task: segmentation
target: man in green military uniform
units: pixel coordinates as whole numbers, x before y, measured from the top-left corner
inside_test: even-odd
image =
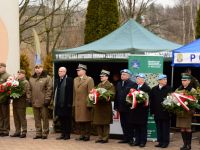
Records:
[[[77,69],[77,75],[79,76],[74,79],[73,98],[73,104],[75,108],[75,120],[80,126],[81,133],[80,137],[75,140],[79,140],[84,141],[89,141],[90,139],[91,121],[91,108],[89,107],[87,107],[87,103],[86,103],[89,92],[94,88],[94,82],[92,78],[86,75],[87,66],[80,63]]]
[[[9,97],[7,97],[4,95],[0,95],[0,136],[7,136],[9,135],[10,125],[10,119],[9,115],[10,117],[9,101]],[[0,63],[0,84],[1,84],[7,81],[7,79],[9,76],[9,75],[6,71],[6,64],[4,63]]]
[[[106,70],[102,70],[100,76],[100,80],[102,81],[98,84],[97,88],[102,88],[106,89],[110,94],[113,94],[109,96],[111,97],[107,97],[109,98],[104,100],[100,100],[94,105],[93,116],[93,124],[95,124],[97,129],[98,135],[98,139],[94,142],[99,143],[107,143],[109,138],[110,125],[113,121],[112,117],[113,117],[111,100],[114,96],[115,92],[115,88],[114,88],[113,84],[108,81],[108,78],[110,74],[110,72]]]
[[[23,86],[23,93],[24,93],[20,98],[14,99],[13,100],[13,111],[14,123],[16,131],[15,132],[11,137],[17,137],[24,138],[26,137],[27,129],[26,111],[26,99],[27,99],[26,95],[28,91],[29,82],[25,79],[25,71],[23,70],[19,70],[18,73],[18,77],[17,77],[19,82],[19,86]],[[21,131],[22,128],[22,133]]]
[[[31,103],[33,108],[33,112],[35,121],[36,135],[33,139],[47,139],[47,138],[49,131],[48,109],[48,106],[50,102],[52,94],[52,82],[51,77],[46,74],[47,73],[43,71],[43,66],[41,65],[36,65],[35,67],[35,71],[34,75],[30,78],[29,82],[30,86],[29,91],[27,97]],[[42,123],[43,121],[43,125]]]

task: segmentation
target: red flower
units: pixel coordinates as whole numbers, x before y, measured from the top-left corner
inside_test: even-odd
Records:
[[[9,88],[12,84],[11,82],[7,82],[6,84]]]
[[[11,91],[9,91],[6,93],[10,95],[11,93]]]

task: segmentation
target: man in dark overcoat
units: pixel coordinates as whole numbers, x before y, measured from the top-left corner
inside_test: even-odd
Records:
[[[171,87],[167,85],[167,76],[163,74],[160,74],[158,77],[158,85],[154,86],[151,91],[150,94],[150,111],[153,116],[156,124],[157,134],[157,140],[158,144],[154,146],[164,148],[168,147],[170,140],[170,116],[168,111],[164,110],[162,103],[169,93],[173,92],[172,91]]]
[[[59,78],[57,79],[55,87],[54,99],[55,101],[55,109],[54,111],[55,115],[53,116],[57,117],[59,122],[60,122],[61,128],[61,136],[57,138],[57,140],[61,140],[61,139],[65,140],[70,139],[71,125],[72,115],[72,111],[73,93],[73,80],[72,78],[67,76],[67,69],[64,67],[60,67],[58,71]]]
[[[119,112],[120,116],[120,121],[123,133],[124,139],[118,142],[121,143],[129,143],[129,144],[133,143],[133,131],[130,127],[130,124],[128,122],[129,117],[130,109],[126,101],[126,97],[132,87],[133,87],[134,83],[134,82],[130,80],[131,75],[132,75],[131,71],[127,69],[122,69],[120,73],[121,73],[121,81],[118,82],[116,86],[116,96],[114,104],[114,109]]]
[[[149,107],[147,106],[143,103],[139,103],[135,108],[131,109],[129,119],[130,124],[132,125],[132,129],[135,129],[135,141],[133,145],[136,146],[144,147],[147,141],[147,125],[148,117]],[[134,89],[143,91],[144,92],[149,94],[150,90],[151,90],[150,88],[145,81],[145,75],[142,73],[138,73],[140,74],[136,75],[136,82],[133,86]]]

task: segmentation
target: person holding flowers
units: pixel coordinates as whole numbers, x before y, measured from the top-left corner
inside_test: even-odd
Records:
[[[176,126],[180,128],[181,130],[182,139],[184,144],[180,149],[181,150],[190,150],[191,148],[192,131],[191,128],[192,119],[193,113],[191,112],[195,110],[185,110],[178,112],[178,111],[176,112],[177,116],[176,122]],[[178,88],[177,88],[175,92],[184,94],[188,92],[192,92],[196,91],[192,86],[190,83],[191,81],[191,76],[189,75],[183,74],[181,79],[182,81],[182,85]],[[185,103],[184,103],[185,105],[187,104]]]
[[[28,91],[29,82],[26,80],[25,75],[26,74],[25,70],[19,70],[18,73],[17,80],[18,78],[19,85],[14,88],[17,89],[13,92],[18,92],[18,90],[20,94],[22,90],[22,93],[24,93],[19,95],[21,96],[14,98],[13,99],[13,113],[15,129],[16,129],[14,134],[9,136],[13,137],[17,137],[24,138],[26,137],[27,129],[26,110],[26,102]],[[22,132],[21,130],[22,128]]]
[[[119,111],[120,117],[120,121],[123,133],[124,138],[117,143],[125,143],[132,144],[133,142],[133,130],[132,130],[128,121],[129,117],[130,111],[129,105],[127,105],[126,98],[127,95],[131,88],[133,87],[134,83],[131,79],[130,81],[130,79],[132,75],[131,71],[127,69],[124,69],[120,71],[121,75],[121,81],[118,82],[116,86],[116,97],[114,103],[114,108],[118,113]]]
[[[0,136],[5,137],[3,136],[7,136],[9,135],[10,127],[10,116],[9,118],[10,114],[9,103],[10,103],[9,99],[9,95],[8,93],[4,93],[6,92],[3,83],[5,83],[10,75],[6,72],[6,64],[4,63],[0,63]]]
[[[168,111],[163,107],[162,103],[169,93],[173,92],[172,91],[171,87],[167,85],[167,76],[164,74],[160,74],[158,77],[158,85],[154,86],[151,91],[150,94],[150,111],[153,116],[156,124],[157,134],[157,140],[158,144],[154,146],[164,148],[168,147],[170,140],[170,115]]]
[[[134,107],[132,107],[130,111],[129,122],[131,124],[132,130],[135,130],[135,142],[130,146],[136,146],[145,147],[147,140],[147,125],[149,105],[148,103],[149,99],[148,95],[151,89],[150,88],[145,81],[145,74],[141,73],[140,73],[136,75],[136,82],[133,86],[132,88],[140,93],[142,93],[139,91],[142,91],[147,94],[147,96],[143,96],[146,94],[139,94],[139,98],[136,97],[136,103]],[[141,98],[144,97],[145,99]]]
[[[105,89],[105,92],[102,93],[102,96],[99,96],[98,99],[99,99],[95,105],[93,107],[93,117],[92,122],[95,126],[96,125],[98,135],[98,139],[94,142],[99,143],[107,143],[109,138],[110,125],[108,124],[111,124],[113,120],[112,119],[113,114],[112,113],[112,106],[111,101],[114,97],[115,93],[115,89],[112,83],[111,84],[108,80],[110,73],[110,72],[106,70],[102,70],[100,76],[100,80],[102,81],[98,84],[97,89],[100,88]]]

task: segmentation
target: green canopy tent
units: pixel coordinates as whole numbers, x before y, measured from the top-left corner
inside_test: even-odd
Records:
[[[74,76],[77,74],[75,68],[80,62],[84,64],[88,65],[88,69],[87,73],[95,78],[96,83],[99,79],[98,74],[102,68],[107,69],[111,71],[111,78],[115,74],[119,73],[120,70],[128,67],[128,57],[132,54],[158,55],[163,55],[171,60],[172,50],[179,48],[181,45],[168,41],[157,36],[149,31],[132,19],[129,19],[127,22],[117,29],[106,36],[98,40],[82,46],[75,48],[66,49],[60,50],[55,50],[53,55],[54,59],[54,69],[57,73],[58,66],[67,66],[69,75]],[[169,69],[165,69],[169,72],[171,69],[170,63],[165,66],[169,66]],[[172,73],[168,72],[166,73],[170,75]]]
[[[121,60],[127,62],[127,59],[129,55],[134,54],[149,54],[164,55],[164,57],[171,57],[171,51],[180,47],[181,47],[181,45],[171,42],[161,38],[149,31],[132,19],[129,19],[127,22],[117,29],[111,33],[104,37],[98,40],[88,44],[75,48],[59,50],[55,50],[54,53],[54,61],[80,61],[78,60],[85,61],[97,61],[101,60],[106,61]]]

